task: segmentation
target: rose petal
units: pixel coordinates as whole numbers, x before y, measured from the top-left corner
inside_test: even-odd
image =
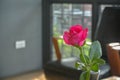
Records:
[[[63,37],[64,40],[66,44],[76,46],[76,45],[81,46],[84,44],[86,37],[87,39],[88,28],[84,29],[83,30],[81,25],[74,25],[70,27],[69,31],[65,31]]]
[[[66,44],[70,44],[69,40],[70,38],[69,32],[65,31],[63,37],[64,40]]]

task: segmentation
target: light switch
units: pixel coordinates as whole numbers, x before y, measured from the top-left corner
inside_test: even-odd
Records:
[[[16,41],[15,45],[17,50],[18,49],[19,49],[27,47],[26,46],[26,41],[24,40],[19,40],[21,41]]]

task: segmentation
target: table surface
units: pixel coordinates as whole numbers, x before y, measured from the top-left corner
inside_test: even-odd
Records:
[[[120,77],[116,76],[112,76],[104,79],[101,80],[120,80]]]
[[[5,78],[1,79],[0,80],[74,80],[74,77],[73,79],[68,77],[63,76],[56,74],[49,73],[45,73],[44,70],[39,70],[41,71],[35,71],[31,72],[18,75]]]

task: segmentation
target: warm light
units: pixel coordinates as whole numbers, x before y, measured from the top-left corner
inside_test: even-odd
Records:
[[[120,45],[120,43],[116,42],[112,43],[110,43],[109,46],[115,46]]]
[[[47,80],[45,74],[40,74],[40,75],[32,79],[33,80]]]
[[[40,80],[36,78],[34,79],[32,80]]]

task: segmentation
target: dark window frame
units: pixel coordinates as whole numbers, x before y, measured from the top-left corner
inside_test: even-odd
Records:
[[[92,4],[92,40],[94,40],[94,36],[96,27],[97,25],[99,13],[99,6],[103,4],[110,4],[115,5],[113,4],[120,5],[120,1],[118,0],[42,0],[42,59],[43,57],[42,61],[43,59],[42,63],[43,61],[43,66],[49,61],[51,61],[52,57],[52,46],[51,48],[52,40],[51,42],[52,33],[51,18],[52,20],[51,12],[51,8],[53,3],[65,3],[80,4]]]

